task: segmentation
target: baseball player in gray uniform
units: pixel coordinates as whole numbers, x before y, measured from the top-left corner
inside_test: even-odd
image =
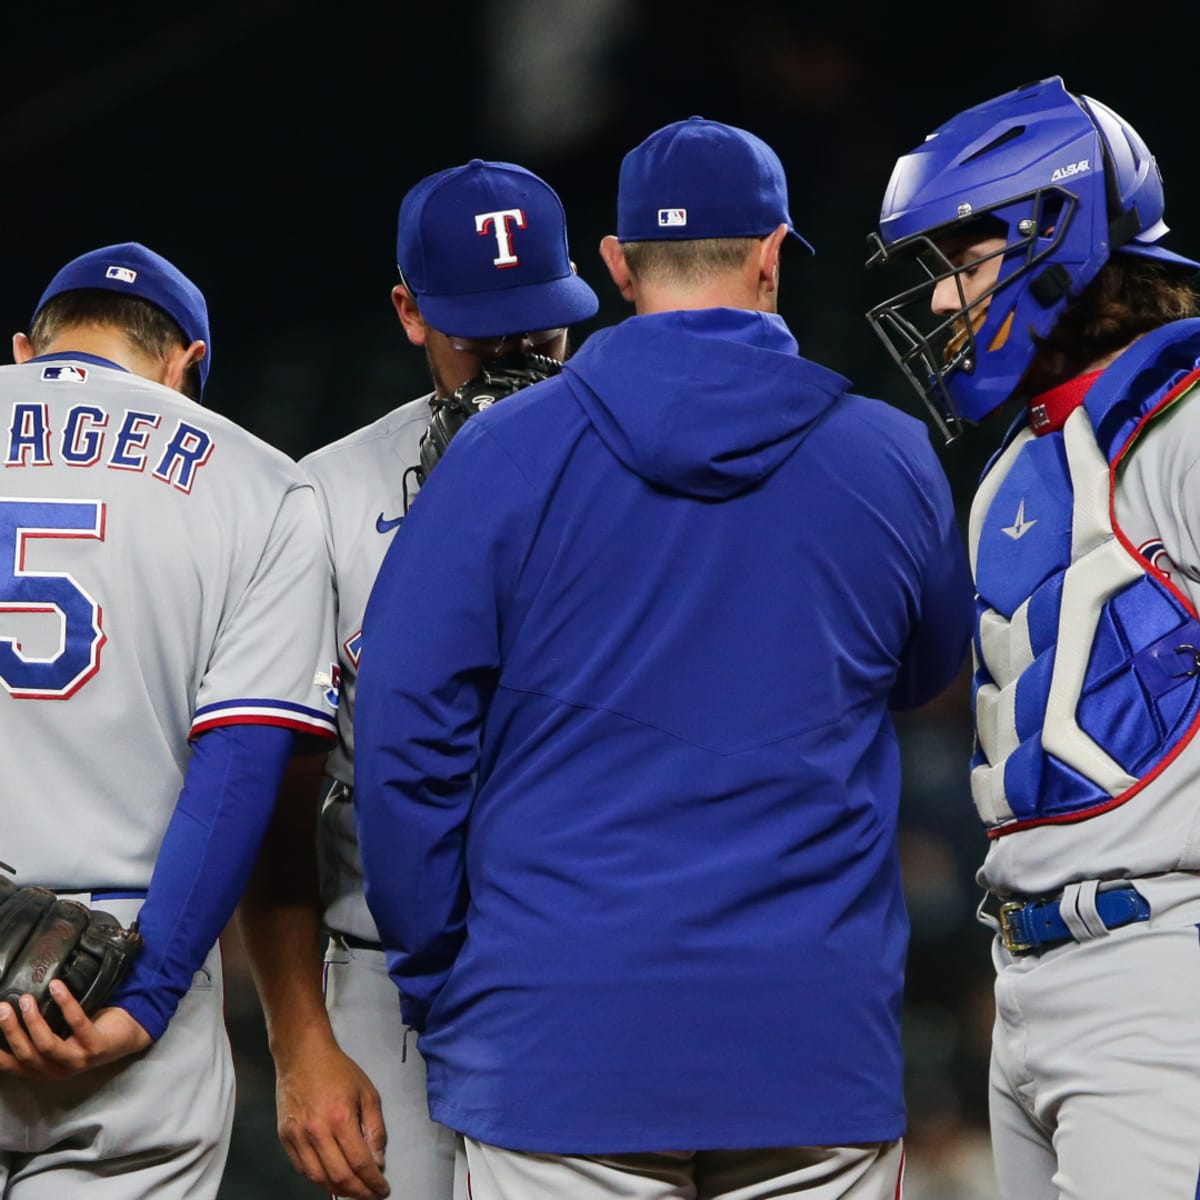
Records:
[[[1200,876],[1200,499],[1200,304],[1193,284],[1200,264],[1166,247],[1163,182],[1153,155],[1133,125],[1098,100],[1069,92],[1056,75],[978,104],[954,116],[896,163],[875,238],[875,262],[918,255],[929,272],[925,282],[879,305],[870,316],[943,428],[954,434],[1015,398],[1012,424],[982,478],[972,506],[968,541],[977,589],[974,697],[976,740],[969,789],[990,841],[979,879],[991,895],[980,915],[995,927],[996,1009],[990,1083],[992,1145],[1004,1200],[1192,1200],[1200,1194]]]
[[[0,368],[0,422],[5,467],[0,496],[0,713],[8,748],[0,852],[19,884],[40,884],[139,925],[146,947],[106,1007],[90,1020],[66,993],[56,996],[72,1032],[59,1039],[36,1011],[0,1004],[0,1026],[11,1052],[0,1054],[0,1195],[13,1200],[106,1199],[216,1197],[233,1118],[233,1070],[222,1017],[221,964],[216,942],[246,881],[296,738],[334,737],[333,610],[330,570],[312,487],[292,461],[198,402],[212,358],[207,312],[202,293],[169,262],[137,243],[104,247],[72,261],[55,276],[37,306],[29,333],[14,338],[16,364]]]
[[[337,720],[338,742],[328,761],[324,783],[301,763],[287,781],[292,802],[281,803],[238,917],[264,1008],[277,1069],[279,1134],[295,1167],[315,1183],[352,1200],[394,1194],[409,1200],[449,1200],[453,1192],[455,1134],[429,1120],[425,1092],[425,1067],[401,1009],[366,901],[353,816],[353,712],[362,617],[379,565],[419,486],[420,445],[435,408],[489,363],[529,351],[561,361],[567,353],[567,327],[595,314],[599,302],[570,262],[562,203],[547,183],[517,165],[476,160],[419,181],[405,197],[399,213],[397,256],[401,279],[391,297],[409,342],[424,348],[435,389],[301,461],[316,486],[335,571],[341,700]],[[316,953],[321,929],[327,932],[324,999]],[[316,820],[320,887],[312,846]]]

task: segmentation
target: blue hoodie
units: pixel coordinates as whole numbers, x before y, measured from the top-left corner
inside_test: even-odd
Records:
[[[406,1020],[422,1032],[432,1116],[469,1137],[515,1149],[576,1154],[892,1140],[904,1129],[899,1021],[907,931],[896,852],[898,750],[888,705],[917,705],[944,689],[963,661],[972,619],[972,590],[947,483],[919,421],[850,392],[845,379],[801,358],[781,318],[733,309],[642,315],[593,335],[557,378],[518,394],[471,420],[455,439],[390,548],[366,612],[356,718],[357,811],[370,906],[384,939]]]

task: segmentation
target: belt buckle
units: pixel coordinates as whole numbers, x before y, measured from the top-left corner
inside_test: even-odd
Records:
[[[1022,910],[1027,906],[1023,901],[1007,901],[1000,906],[999,915],[1002,941],[1005,948],[1010,954],[1019,954],[1033,949],[1033,942],[1016,941],[1016,933],[1011,915]]]

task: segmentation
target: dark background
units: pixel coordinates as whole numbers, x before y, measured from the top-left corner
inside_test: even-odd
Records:
[[[479,157],[519,162],[546,178],[564,199],[578,269],[600,294],[602,309],[574,338],[627,315],[596,253],[600,237],[615,230],[615,187],[621,156],[659,126],[695,113],[750,129],[776,147],[789,174],[792,217],[819,254],[785,261],[781,307],[805,353],[852,377],[858,389],[918,411],[861,315],[889,286],[863,269],[866,241],[894,160],[955,111],[1035,78],[1061,73],[1070,89],[1102,99],[1134,124],[1156,152],[1165,177],[1175,249],[1200,254],[1200,170],[1192,136],[1198,115],[1189,56],[1199,30],[1194,5],[1064,1],[997,7],[844,1],[825,5],[748,0],[723,5],[630,0],[488,0],[331,6],[300,0],[250,0],[202,5],[31,5],[4,14],[7,51],[0,81],[6,283],[0,294],[0,327],[23,330],[42,287],[68,258],[106,243],[139,239],[174,261],[202,287],[211,308],[214,365],[205,401],[297,457],[426,390],[423,357],[404,340],[391,308],[396,210],[405,191],[426,174]],[[906,766],[903,843],[914,932],[905,1038],[910,1062],[910,1199],[985,1200],[990,1192],[983,1125],[990,1009],[987,934],[975,924],[973,872],[985,849],[965,783],[970,738],[965,683],[900,728]],[[316,1195],[292,1175],[274,1139],[271,1071],[237,943],[229,939],[229,1016],[241,1078],[238,1122],[223,1197]],[[989,443],[979,436],[944,449],[942,457],[963,513]]]

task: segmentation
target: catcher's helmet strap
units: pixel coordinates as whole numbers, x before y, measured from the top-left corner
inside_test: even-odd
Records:
[[[1069,293],[1071,280],[1068,270],[1060,263],[1053,263],[1031,281],[1030,290],[1035,299],[1045,308],[1050,308]]]
[[[1141,221],[1135,205],[1127,211],[1121,214],[1109,223],[1109,238],[1110,252],[1132,240],[1141,229]]]
[[[1050,308],[1070,292],[1070,274],[1061,263],[1053,263],[1032,280],[1030,290],[1036,300],[1045,308]],[[1109,223],[1109,246],[1110,254],[1134,238],[1141,228],[1139,216],[1135,206]]]

